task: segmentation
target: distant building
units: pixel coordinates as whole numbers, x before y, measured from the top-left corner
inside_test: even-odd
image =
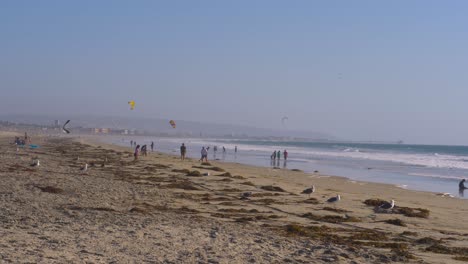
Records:
[[[108,134],[110,133],[110,129],[108,128],[95,128],[91,129],[91,132],[95,134]]]

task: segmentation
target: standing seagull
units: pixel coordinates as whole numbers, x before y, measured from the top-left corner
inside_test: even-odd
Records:
[[[40,166],[40,162],[37,158],[36,160],[33,160],[33,163],[29,166],[36,167]]]
[[[310,199],[310,195],[315,192],[315,187],[313,184],[311,188],[308,188],[302,191],[302,194],[308,194]]]
[[[379,207],[380,209],[389,210],[393,209],[395,205],[395,201],[393,200],[391,200],[390,204],[389,202],[385,202],[381,205]]]
[[[80,170],[83,174],[84,173],[86,172],[88,168],[88,164],[86,162],[83,168],[82,166]]]
[[[341,200],[340,194],[339,196],[338,194],[337,196],[329,198],[327,201],[329,203],[335,203]]]

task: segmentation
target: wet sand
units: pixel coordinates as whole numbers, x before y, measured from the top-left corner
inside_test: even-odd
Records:
[[[427,263],[463,263],[456,260],[468,260],[468,201],[434,194],[401,189],[390,185],[350,181],[344,178],[288,170],[256,167],[230,163],[213,162],[203,165],[197,160],[190,159],[183,162],[177,157],[154,152],[136,162],[128,148],[107,145],[90,139],[52,138],[36,138],[41,148],[35,150],[25,149],[17,152],[10,135],[0,135],[0,175],[2,182],[0,186],[0,259],[6,263],[61,263],[65,262],[118,263],[388,263],[400,262]],[[372,199],[395,200],[397,207],[390,211],[375,211]],[[339,193],[342,200],[335,204],[327,204],[325,200]],[[314,184],[317,191],[309,197],[301,192]],[[249,199],[240,199],[240,194],[248,191],[253,193]],[[32,159],[40,159],[40,167],[31,167]],[[88,172],[79,171],[85,163],[89,164]]]

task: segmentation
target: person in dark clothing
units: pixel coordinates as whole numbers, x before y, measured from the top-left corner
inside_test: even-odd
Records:
[[[140,145],[137,145],[135,149],[134,156],[134,160],[138,160],[138,159],[140,152]]]
[[[154,143],[152,140],[150,147],[151,147],[151,151],[154,152]]]
[[[460,181],[459,185],[459,189],[464,190],[464,189],[468,189],[468,187],[465,186],[464,183],[466,180],[464,179]]]
[[[183,142],[180,148],[181,160],[185,160],[186,150],[186,146],[184,144]]]

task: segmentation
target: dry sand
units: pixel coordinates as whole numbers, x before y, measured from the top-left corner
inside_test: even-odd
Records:
[[[388,263],[399,262],[422,263],[462,263],[456,259],[468,261],[468,201],[440,196],[430,193],[405,190],[389,185],[351,181],[347,179],[280,169],[262,168],[230,163],[213,162],[209,165],[201,165],[198,161],[189,159],[184,162],[173,156],[155,152],[135,162],[129,149],[89,141],[85,142],[62,138],[35,138],[41,148],[35,150],[25,149],[17,152],[10,135],[0,135],[0,259],[2,263],[272,263]],[[366,199],[396,199],[397,208],[389,212],[375,212],[374,207],[363,204]],[[318,190],[310,197],[299,193],[314,184]],[[326,199],[340,193],[342,200],[333,205],[326,204]],[[251,190],[253,196],[247,200],[240,199],[240,193]],[[31,161],[36,158],[40,160],[40,167],[30,167]],[[91,165],[86,173],[79,172],[84,163]],[[195,172],[211,174],[201,177]]]

